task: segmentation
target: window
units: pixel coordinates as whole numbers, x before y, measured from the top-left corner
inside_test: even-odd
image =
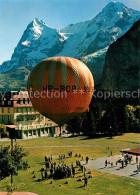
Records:
[[[17,114],[19,112],[17,107],[16,110]]]
[[[36,130],[33,130],[33,135],[36,135]]]
[[[25,98],[23,98],[23,104],[25,104]]]
[[[41,129],[42,134],[44,134],[44,129]]]
[[[32,132],[33,131],[29,130],[29,136],[32,136]]]
[[[8,122],[11,122],[11,116],[8,116]]]
[[[8,113],[10,113],[10,108],[8,108]]]
[[[2,105],[4,105],[4,99],[2,102]]]
[[[24,120],[23,116],[19,115],[20,116],[17,116],[16,120],[17,122],[21,121],[25,121]]]
[[[23,108],[21,108],[21,112],[23,112]]]
[[[28,132],[26,131],[24,131],[24,135],[28,137]]]
[[[2,116],[2,122],[4,122],[5,118],[4,120],[4,116]]]
[[[4,108],[2,108],[2,113],[4,113]]]
[[[11,101],[8,101],[8,105],[11,105]]]

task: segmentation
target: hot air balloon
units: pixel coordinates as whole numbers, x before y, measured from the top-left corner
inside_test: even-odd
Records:
[[[82,62],[76,59],[69,57],[53,57],[44,60],[37,64],[33,69],[30,74],[28,78],[28,88],[29,96],[34,108],[47,118],[49,118],[61,126],[85,111],[88,110],[89,105],[93,94],[94,82],[93,77],[90,71],[86,65]]]

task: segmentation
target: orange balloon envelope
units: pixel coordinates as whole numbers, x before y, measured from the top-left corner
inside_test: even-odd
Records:
[[[58,124],[61,125],[76,117],[78,115],[84,112],[88,109],[93,94],[94,86],[94,82],[93,77],[90,71],[86,65],[80,61],[76,59],[69,57],[53,57],[44,60],[37,64],[33,69],[30,74],[28,78],[28,88],[29,96],[34,108],[47,118],[49,118]]]

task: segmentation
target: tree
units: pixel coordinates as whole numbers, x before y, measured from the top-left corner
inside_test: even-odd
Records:
[[[83,122],[81,127],[81,131],[85,134],[83,135],[95,135],[96,133],[96,126],[95,119],[93,113],[91,109],[88,110],[90,111],[85,113],[85,117],[83,118]]]
[[[126,105],[125,112],[126,112],[126,116],[127,130],[129,132],[136,132],[138,130],[138,126],[140,121],[139,119],[140,113],[140,106],[133,107],[132,105]]]
[[[3,137],[7,137],[8,136],[8,132],[6,130],[6,126],[4,124],[0,124],[0,138]]]
[[[11,174],[14,175],[18,175],[18,170],[25,170],[30,167],[29,166],[27,161],[23,161],[23,157],[27,156],[29,154],[26,152],[24,152],[23,148],[16,144],[14,147],[12,153],[10,147],[11,146],[3,146],[3,144],[0,148],[0,180],[1,180],[11,175]]]
[[[73,133],[73,136],[75,132],[76,133],[80,134],[81,130],[81,128],[85,115],[85,113],[82,114],[74,119],[68,122],[66,128],[67,129],[69,133]]]

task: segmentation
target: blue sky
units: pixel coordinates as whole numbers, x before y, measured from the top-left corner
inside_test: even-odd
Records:
[[[112,0],[0,0],[0,65],[4,61],[10,59],[13,52],[18,42],[27,26],[34,18],[38,18],[42,20],[52,28],[60,29],[70,24],[91,19],[98,13],[102,10],[105,5]],[[140,0],[118,0],[118,2],[123,2],[127,7],[135,9],[140,10]]]

